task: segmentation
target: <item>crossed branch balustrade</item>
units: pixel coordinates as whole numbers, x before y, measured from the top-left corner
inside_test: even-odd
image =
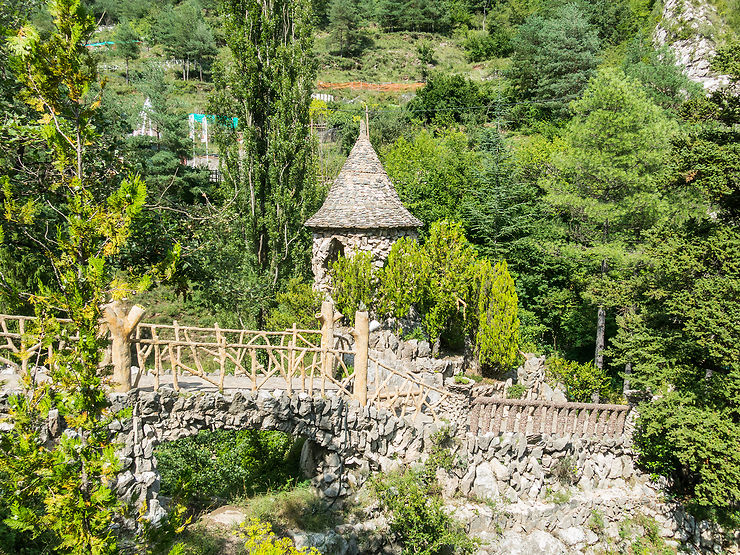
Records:
[[[147,384],[156,390],[167,380],[179,392],[185,377],[195,377],[223,392],[228,377],[232,387],[253,390],[283,390],[290,394],[302,392],[311,395],[333,393],[356,399],[363,405],[371,404],[384,407],[402,416],[439,418],[448,392],[425,382],[416,376],[369,355],[369,321],[366,311],[355,314],[354,345],[343,349],[334,332],[335,324],[341,317],[327,301],[318,317],[321,324],[320,330],[294,328],[281,331],[265,331],[222,328],[216,323],[212,328],[180,325],[177,321],[170,324],[139,323],[138,318],[142,310],[138,307],[127,313],[119,304],[106,305],[104,329],[111,339],[111,356],[106,356],[106,364],[112,363],[117,390],[124,391]],[[47,365],[54,350],[65,346],[64,340],[45,347],[32,336],[32,317],[0,315],[0,362],[17,367],[21,372]],[[131,366],[139,367],[131,383]],[[188,389],[198,386],[188,382]],[[71,335],[66,341],[77,339]]]

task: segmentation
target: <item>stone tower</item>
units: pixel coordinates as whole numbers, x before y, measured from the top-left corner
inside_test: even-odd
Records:
[[[376,267],[382,266],[389,253],[394,242],[401,237],[415,237],[422,222],[413,216],[403,205],[369,140],[366,123],[362,120],[358,138],[339,174],[330,189],[323,206],[304,224],[313,231],[312,267],[317,288],[328,293],[330,289],[329,269],[331,264],[341,255],[349,257],[360,250],[372,253],[373,263]]]

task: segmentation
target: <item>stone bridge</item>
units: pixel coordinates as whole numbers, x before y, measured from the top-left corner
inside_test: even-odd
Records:
[[[426,419],[411,420],[372,405],[365,406],[335,391],[326,396],[311,396],[302,392],[289,395],[283,391],[246,391],[179,393],[165,386],[158,391],[135,390],[111,395],[113,411],[131,408],[132,417],[111,423],[111,430],[118,435],[123,469],[118,478],[117,492],[125,500],[147,500],[150,519],[156,521],[164,512],[158,501],[160,480],[154,451],[159,444],[194,435],[203,430],[275,430],[306,439],[300,465],[323,496],[332,499],[345,496],[360,487],[373,472],[385,472],[422,461],[433,443],[432,436],[443,426],[449,425],[456,439],[453,447],[464,466],[448,477],[447,485],[465,495],[505,494],[513,500],[522,495],[537,498],[544,489],[548,468],[542,466],[543,454],[549,453],[553,464],[570,452],[590,470],[585,482],[631,477],[630,435],[611,433],[605,428],[595,435],[595,429],[584,427],[582,434],[571,425],[565,434],[557,419],[550,421],[549,429],[527,427],[526,402],[483,399],[492,412],[507,412],[500,429],[471,428],[471,421],[475,427],[482,400],[471,401],[470,389],[450,393],[456,402],[447,406],[446,418],[436,422]],[[568,415],[569,411],[555,407],[550,413]],[[605,414],[606,405],[595,405]],[[603,421],[614,420],[615,416],[598,419]],[[532,411],[541,406],[534,401]]]
[[[300,464],[313,475],[313,484],[328,498],[342,497],[361,485],[372,472],[383,471],[419,460],[431,435],[438,428],[433,423],[417,426],[407,420],[371,406],[362,407],[358,401],[335,395],[323,398],[300,393],[290,396],[285,393],[238,391],[223,394],[216,392],[202,392],[195,394],[180,394],[169,388],[161,388],[159,392],[136,390],[111,396],[114,411],[132,408],[132,418],[113,422],[110,429],[119,435],[121,445],[120,456],[124,467],[118,479],[117,491],[124,500],[148,499],[149,519],[156,521],[164,513],[158,501],[159,479],[154,451],[160,443],[194,435],[203,430],[275,430],[307,439]]]

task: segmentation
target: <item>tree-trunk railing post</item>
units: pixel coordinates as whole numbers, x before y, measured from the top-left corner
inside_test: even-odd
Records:
[[[355,315],[355,324],[353,333],[355,341],[354,372],[354,396],[360,403],[364,407],[367,403],[368,389],[367,385],[368,371],[369,328],[369,319],[368,312],[364,311],[357,311]]]
[[[131,334],[141,320],[145,311],[142,307],[135,305],[127,312],[124,306],[117,300],[102,306],[103,318],[111,334],[114,390],[120,392],[128,392],[131,388]]]
[[[315,315],[321,324],[321,372],[322,376],[332,376],[334,365],[334,354],[331,352],[334,348],[334,324],[344,316],[340,312],[335,312],[333,302],[329,301],[323,301],[320,314]],[[322,382],[325,382],[325,378]]]

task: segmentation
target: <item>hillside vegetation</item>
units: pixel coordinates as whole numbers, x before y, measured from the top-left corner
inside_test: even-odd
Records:
[[[100,391],[96,328],[101,302],[120,297],[144,304],[152,321],[263,328],[297,322],[310,326],[321,297],[311,291],[311,233],[302,225],[318,208],[358,135],[361,118],[368,117],[370,138],[407,209],[423,223],[418,242],[397,242],[385,268],[375,271],[363,256],[332,266],[336,300],[347,312],[365,305],[377,318],[417,315],[409,332],[443,350],[470,354],[486,376],[497,377],[519,364],[519,352],[534,352],[562,359],[581,398],[620,398],[623,393],[642,401],[636,439],[643,468],[666,478],[672,493],[697,513],[737,523],[740,506],[740,54],[738,0],[713,0],[714,26],[665,21],[659,0],[401,0],[299,0],[278,3],[288,16],[265,15],[254,0],[132,0],[13,0],[0,4],[0,108],[0,176],[4,206],[0,251],[0,308],[7,313],[74,316],[85,337],[84,350],[62,359],[61,406],[96,435],[106,409]],[[710,40],[716,53],[706,61],[728,84],[709,92],[686,77],[670,49],[652,44],[657,24],[672,28],[673,40],[696,35]],[[10,489],[0,491],[1,509],[23,521],[0,539],[22,544],[35,514],[55,522],[55,539],[75,535],[54,519],[51,489],[40,486],[19,505]],[[72,472],[66,497],[96,483],[105,491],[109,445],[102,443],[88,455],[95,477],[81,486]],[[420,88],[317,88],[316,83],[425,83]],[[3,443],[5,461],[28,461],[36,454],[21,441]],[[100,493],[101,529],[109,535],[116,502]],[[37,437],[31,422],[47,417],[52,404],[27,407],[27,437]],[[29,467],[17,462],[12,480],[22,481]],[[331,93],[333,100],[311,100],[311,92]],[[42,463],[57,469],[51,454]]]

